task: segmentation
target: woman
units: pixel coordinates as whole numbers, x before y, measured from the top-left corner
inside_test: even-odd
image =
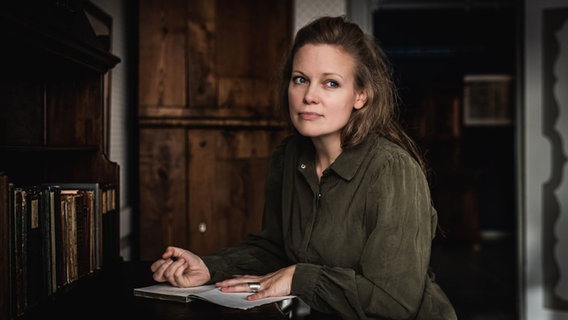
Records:
[[[185,288],[214,282],[224,292],[252,292],[248,299],[252,300],[274,296],[296,295],[309,305],[312,314],[347,319],[457,319],[453,307],[429,271],[431,242],[437,228],[437,214],[432,205],[423,162],[415,144],[398,123],[395,116],[396,96],[385,56],[372,38],[365,35],[359,27],[342,17],[321,17],[298,31],[282,73],[281,101],[295,132],[276,148],[272,158],[266,182],[263,227],[259,234],[250,236],[243,242],[211,256],[200,257],[184,249],[170,246],[151,267],[154,280]]]

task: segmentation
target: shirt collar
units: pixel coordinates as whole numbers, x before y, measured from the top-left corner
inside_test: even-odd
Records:
[[[331,164],[330,169],[343,179],[348,181],[352,179],[361,166],[364,159],[370,151],[376,136],[377,135],[371,135],[364,139],[360,144],[344,149],[337,159]],[[298,160],[297,167],[305,169],[307,168],[315,170],[315,150],[311,141],[311,139],[301,139],[302,146]]]

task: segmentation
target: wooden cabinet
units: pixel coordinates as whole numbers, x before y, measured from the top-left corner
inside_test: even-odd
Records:
[[[17,299],[14,293],[19,286],[14,277],[14,222],[11,192],[11,185],[40,185],[46,183],[99,183],[119,188],[119,166],[108,159],[105,153],[104,131],[107,119],[104,115],[104,75],[121,60],[106,50],[94,33],[84,11],[83,2],[78,0],[58,1],[46,1],[6,2],[0,12],[0,33],[4,42],[2,75],[0,82],[0,248],[3,253],[0,257],[0,319],[10,319],[18,317],[13,307]],[[118,215],[119,201],[118,192],[114,192],[114,197],[104,203],[114,209],[106,229],[102,230],[107,240],[112,241],[114,247],[109,249],[105,268],[110,269],[119,261]],[[39,304],[48,303],[59,295],[74,290],[71,286],[63,290],[41,295]],[[29,286],[35,286],[34,278],[27,281]],[[43,264],[49,257],[41,256],[40,260]],[[46,238],[39,238],[43,247]],[[35,222],[32,214],[32,229]]]
[[[259,230],[262,212],[264,179],[272,150],[287,132],[275,103],[276,89],[279,68],[292,37],[292,0],[271,1],[259,0],[232,1],[226,0],[173,0],[169,1],[147,0],[139,3],[139,171],[140,193],[139,247],[141,260],[155,260],[169,244],[191,249],[198,254],[209,254],[243,239],[246,233]]]

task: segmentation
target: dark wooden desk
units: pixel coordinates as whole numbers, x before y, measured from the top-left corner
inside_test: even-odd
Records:
[[[84,280],[70,292],[59,295],[54,299],[38,308],[27,313],[22,319],[112,319],[123,317],[127,319],[158,319],[162,320],[179,319],[212,319],[219,320],[223,319],[274,320],[291,319],[281,309],[277,303],[264,305],[247,310],[242,310],[229,308],[202,301],[193,301],[187,304],[136,297],[132,293],[133,288],[154,284],[149,267],[150,262],[123,262],[120,268],[120,272]]]

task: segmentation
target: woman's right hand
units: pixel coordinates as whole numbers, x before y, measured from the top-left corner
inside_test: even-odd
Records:
[[[171,246],[165,250],[160,259],[156,260],[151,266],[151,270],[153,273],[153,279],[158,282],[168,282],[176,287],[192,287],[202,285],[209,281],[211,278],[208,268],[200,257],[187,250]]]

